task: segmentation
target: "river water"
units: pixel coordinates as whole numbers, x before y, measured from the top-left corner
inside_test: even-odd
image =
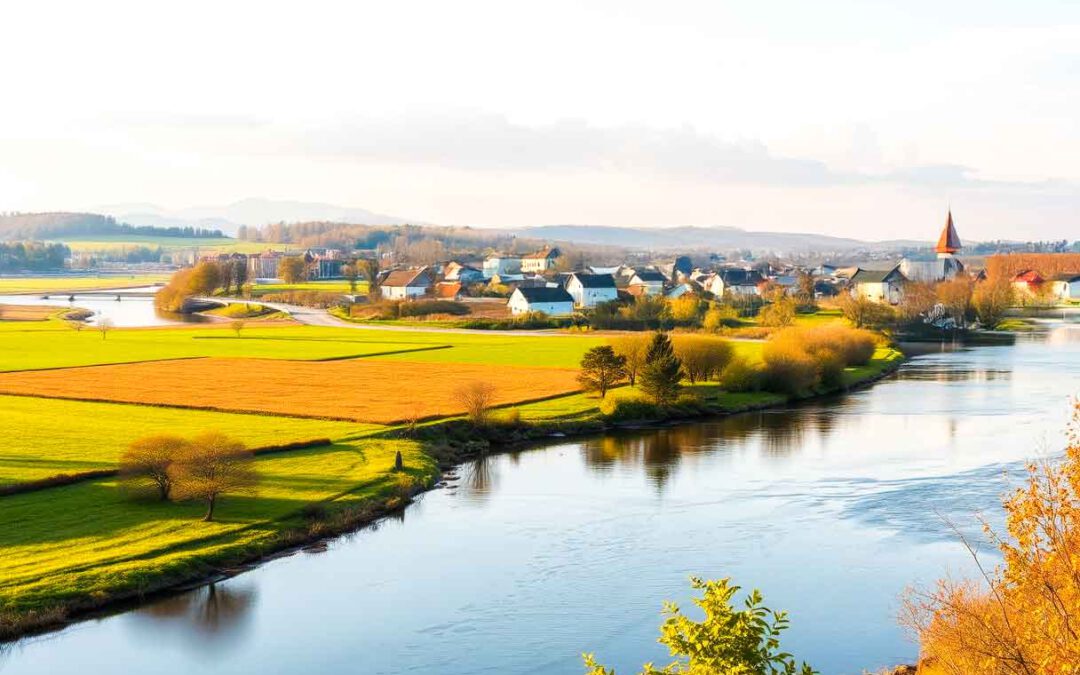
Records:
[[[466,464],[446,486],[425,495],[401,515],[318,548],[275,560],[227,581],[9,646],[0,660],[2,673],[344,673],[581,673],[580,652],[591,651],[621,674],[634,674],[644,661],[666,662],[667,654],[655,641],[664,599],[689,604],[688,576],[732,577],[743,586],[761,588],[770,606],[789,610],[792,624],[784,646],[828,675],[910,662],[917,651],[895,620],[904,586],[929,583],[945,574],[970,575],[974,566],[946,522],[976,533],[976,511],[1000,522],[999,498],[1028,458],[1056,454],[1061,450],[1072,397],[1080,393],[1080,326],[1058,326],[1012,345],[929,352],[910,361],[898,374],[866,390],[805,405],[674,427],[562,442]]]
[[[163,312],[154,307],[152,294],[160,288],[150,286],[112,291],[90,291],[51,294],[47,296],[40,294],[24,294],[0,295],[0,304],[48,306],[85,309],[95,313],[85,321],[92,326],[107,318],[116,327],[142,327],[204,322],[206,318],[198,315]]]

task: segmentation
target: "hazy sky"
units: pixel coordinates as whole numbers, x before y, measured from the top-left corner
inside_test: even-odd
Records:
[[[256,197],[330,202],[443,224],[503,226],[566,223],[621,225],[730,225],[756,229],[810,231],[872,239],[934,237],[951,202],[961,234],[970,239],[1080,237],[1080,2],[899,0],[572,2],[408,2],[52,2],[38,0],[0,5],[0,210],[88,209],[110,202],[153,202],[172,209]]]

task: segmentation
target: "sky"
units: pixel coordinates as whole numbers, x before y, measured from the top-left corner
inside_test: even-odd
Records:
[[[172,209],[228,203],[249,197],[326,202],[442,224],[504,227],[567,223],[633,226],[717,225],[876,239],[935,237],[951,205],[962,237],[974,239],[1080,239],[1080,2],[875,0],[656,2],[475,2],[470,0],[369,2],[57,2],[39,0],[0,4],[0,211],[91,210],[101,204],[150,203]]]

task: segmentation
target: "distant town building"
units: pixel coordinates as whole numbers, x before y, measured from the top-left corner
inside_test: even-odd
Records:
[[[641,270],[635,272],[630,278],[627,284],[627,291],[636,296],[649,295],[660,295],[663,293],[666,280],[663,274],[655,270]]]
[[[507,256],[493,255],[485,259],[483,265],[483,277],[487,279],[508,274],[512,274],[516,275],[522,273],[522,258],[513,256]]]
[[[1080,300],[1080,274],[1067,274],[1055,276],[1051,281],[1051,291],[1055,297],[1065,300]]]
[[[517,287],[511,295],[508,301],[508,305],[512,314],[517,315],[526,314],[532,312],[540,312],[550,316],[563,316],[572,314],[574,309],[574,299],[564,288],[556,287]]]
[[[906,280],[898,265],[888,270],[865,270],[860,268],[851,278],[851,291],[854,296],[875,302],[895,305],[900,303],[903,297],[903,285]]]
[[[429,267],[406,269],[392,271],[384,277],[379,286],[382,297],[388,300],[409,300],[429,294],[434,284],[434,279]]]
[[[604,302],[612,301],[618,298],[618,294],[614,277],[606,274],[594,274],[575,272],[568,277],[566,283],[566,290],[573,298],[575,306],[582,308],[590,308]]]
[[[561,255],[558,248],[546,247],[537,252],[523,256],[520,260],[520,271],[527,274],[532,273],[541,274],[553,268],[556,260]]]

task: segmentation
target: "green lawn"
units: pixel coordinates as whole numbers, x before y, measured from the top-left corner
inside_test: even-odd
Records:
[[[147,286],[168,280],[169,274],[159,274],[157,275],[123,275],[89,276],[54,276],[32,277],[0,277],[0,294],[30,294],[102,289],[111,289]]]
[[[60,474],[115,468],[120,454],[131,441],[142,436],[159,433],[194,434],[207,430],[219,430],[241,439],[251,448],[319,438],[344,439],[378,431],[383,428],[375,425],[271,416],[238,414],[123,404],[87,402],[14,396],[0,396],[0,428],[4,429],[4,441],[0,450],[0,485],[40,479]]]
[[[301,526],[300,512],[307,504],[323,503],[328,511],[370,500],[385,500],[395,494],[403,479],[428,481],[436,474],[434,462],[412,441],[364,440],[261,457],[256,462],[262,480],[255,495],[224,497],[218,506],[215,523],[201,522],[204,505],[130,501],[114,479],[105,479],[0,499],[0,539],[0,606],[10,613],[45,608],[64,601],[116,597],[167,579],[187,579],[216,560],[270,547],[285,528]],[[406,472],[393,473],[394,452],[402,451]]]

